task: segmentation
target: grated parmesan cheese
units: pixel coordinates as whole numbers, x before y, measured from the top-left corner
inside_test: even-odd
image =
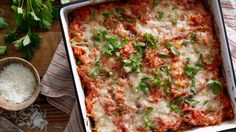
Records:
[[[47,131],[48,121],[47,122],[46,117],[47,111],[45,110],[44,112],[40,110],[40,106],[36,104],[32,104],[31,106],[25,109],[18,111],[19,112],[13,111],[7,111],[6,113],[0,110],[0,113],[4,113],[2,115],[8,119],[9,119],[13,120],[15,124],[19,127],[25,126],[31,129],[37,128],[41,130],[46,132]],[[0,131],[1,132],[1,129]]]
[[[11,102],[16,103],[20,103],[28,99],[33,94],[35,85],[35,79],[33,73],[27,68],[21,64],[13,63],[9,65],[3,68],[3,69],[0,73],[0,95],[5,99]]]

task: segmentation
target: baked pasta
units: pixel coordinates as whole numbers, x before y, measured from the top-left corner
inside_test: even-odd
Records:
[[[86,6],[73,11],[69,32],[71,45],[77,62],[77,71],[84,84],[84,89],[86,96],[86,107],[88,116],[91,118],[92,126],[92,130],[100,132],[121,132],[172,131],[188,129],[193,127],[215,125],[219,124],[225,120],[232,119],[234,115],[232,110],[230,101],[226,91],[226,84],[222,76],[220,46],[218,39],[214,33],[211,13],[204,8],[203,1],[199,0],[130,0],[132,1],[112,2],[96,5]]]

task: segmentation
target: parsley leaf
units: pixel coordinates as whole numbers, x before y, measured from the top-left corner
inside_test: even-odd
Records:
[[[172,110],[176,113],[178,114],[182,114],[182,110],[175,104],[170,104],[169,106],[171,110]]]
[[[172,18],[168,20],[173,24],[171,25],[175,26],[177,25],[177,19],[174,19]]]
[[[203,105],[205,105],[210,101],[207,100],[206,99],[203,103]]]
[[[0,46],[0,55],[5,55],[7,51],[7,46]]]
[[[185,99],[185,103],[186,102],[191,105],[195,105],[201,102],[198,101],[189,99]]]
[[[155,49],[156,47],[157,49],[156,43],[158,40],[159,39],[153,36],[153,35],[148,33],[144,33],[143,36],[143,40],[142,41],[148,45],[150,47]]]
[[[174,55],[179,56],[180,54],[180,53],[168,40],[164,40],[164,42],[166,45],[171,51]]]
[[[0,17],[0,29],[6,29],[8,26],[8,24],[6,20],[2,17]]]
[[[124,68],[126,69],[130,69],[131,70],[127,70],[125,71],[129,71],[128,72],[133,70],[133,71],[137,72],[141,72],[141,66],[142,58],[142,54],[138,53],[134,54],[131,58],[131,59],[128,60],[128,59],[123,60],[124,64]]]
[[[192,79],[192,83],[190,87],[190,92],[194,94],[196,94],[196,83],[194,79]]]
[[[143,42],[133,42],[133,45],[138,48],[141,47],[145,46],[145,43]]]
[[[193,42],[197,41],[196,40],[196,33],[194,32],[192,32],[190,36],[190,40]]]
[[[12,6],[11,7],[15,14],[15,22],[16,24],[14,30],[10,32],[4,37],[5,41],[6,44],[13,43],[15,47],[17,50],[21,50],[23,51],[23,55],[21,56],[27,60],[31,60],[34,56],[34,51],[35,49],[40,47],[40,37],[37,33],[33,33],[32,30],[37,30],[37,28],[44,29],[49,29],[51,26],[53,15],[53,7],[51,3],[51,0],[43,0],[45,1],[39,0],[33,0],[21,1],[13,0]]]
[[[172,10],[178,9],[178,6],[177,5],[173,5]]]
[[[155,128],[154,127],[153,123],[149,120],[148,116],[144,116],[144,122],[147,128],[151,130]]]
[[[17,35],[18,34],[14,31],[10,32],[4,37],[4,39],[5,43],[7,44],[11,43],[16,39]]]
[[[156,76],[152,81],[152,82],[155,86],[160,87],[162,82],[161,78],[159,77],[161,76]]]
[[[51,4],[50,3],[46,3],[49,4],[47,6],[45,5],[44,4],[41,10],[41,18],[40,16],[41,22],[40,20],[39,26],[43,29],[50,29],[52,22],[52,17],[53,19],[52,13],[52,9],[50,8]]]
[[[18,50],[23,50],[23,54],[22,57],[27,60],[31,60],[34,56],[34,49],[32,48],[39,48],[40,40],[40,38],[38,34],[29,32],[30,33],[28,33],[24,36],[17,40],[11,43],[15,44],[14,45],[17,51]]]
[[[157,18],[159,21],[163,19],[164,15],[164,13],[163,12],[159,12],[158,18]]]
[[[104,12],[102,15],[106,18],[112,15],[110,14],[112,13],[107,12]]]
[[[183,46],[187,46],[188,44],[188,42],[186,41],[184,41],[180,44]]]
[[[117,35],[108,34],[108,32],[104,30],[105,31],[101,31],[94,35],[93,39],[95,43],[102,46],[102,50],[101,48],[102,53],[108,56],[110,56],[114,55],[116,51],[122,47],[121,43]]]
[[[207,86],[212,89],[213,93],[215,94],[219,94],[220,93],[222,89],[221,84],[219,81],[215,80],[210,80],[207,82]]]
[[[169,95],[170,91],[170,89],[167,83],[164,83],[163,86],[163,90],[166,95]]]
[[[16,49],[19,50],[24,46],[28,45],[30,42],[29,36],[27,33],[26,35],[15,41],[12,43],[14,44]],[[23,43],[24,43],[24,44],[23,45]]]
[[[144,116],[144,122],[146,127],[151,130],[154,129],[154,125],[149,118],[150,113],[152,112],[154,108],[152,107],[147,111],[146,112]]]
[[[142,78],[141,81],[138,86],[137,89],[142,91],[147,94],[151,91],[149,91],[149,86],[147,82],[148,78]]]
[[[202,67],[203,67],[202,61],[203,57],[203,56],[200,52],[198,59],[195,63],[195,66]]]
[[[174,102],[169,104],[169,106],[174,112],[178,114],[182,114],[182,112],[180,108],[178,106],[183,100],[184,102],[184,97],[182,96],[181,96],[177,97],[177,98]]]
[[[118,16],[121,16],[122,14],[122,10],[117,6],[116,5],[115,10]]]
[[[178,96],[174,103],[175,105],[179,105],[184,99],[184,97],[182,96]]]
[[[128,23],[135,23],[137,20],[134,18],[129,18],[125,19]]]
[[[158,0],[154,0],[154,7],[158,5]]]
[[[97,76],[101,73],[102,67],[101,63],[100,62],[99,58],[96,58],[93,63],[94,68],[90,71],[89,71],[88,75],[91,77],[93,77]]]
[[[200,69],[190,66],[186,65],[184,69],[185,75],[186,73],[188,77],[189,76],[192,80],[193,79],[195,75],[196,75],[199,70]]]

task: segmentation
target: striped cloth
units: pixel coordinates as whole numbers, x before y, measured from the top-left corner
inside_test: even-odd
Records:
[[[79,121],[80,122],[78,117],[80,116],[78,111],[79,109],[77,105],[75,94],[74,87],[70,70],[68,63],[66,54],[63,42],[61,42],[58,47],[55,53],[51,63],[42,81],[42,88],[41,93],[47,97],[49,103],[65,112],[65,113],[70,114],[71,114],[70,120],[65,130],[65,132],[78,132],[80,129]],[[221,4],[223,9],[223,13],[225,22],[231,50],[234,66],[235,69],[236,67],[236,0],[221,0]]]

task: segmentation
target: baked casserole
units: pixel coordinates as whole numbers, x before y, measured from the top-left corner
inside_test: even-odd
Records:
[[[69,31],[70,41],[77,63],[77,71],[84,84],[84,90],[86,94],[86,107],[88,115],[92,121],[92,127],[94,131],[102,132],[125,131],[131,132],[162,131],[172,131],[189,129],[193,127],[216,125],[226,120],[232,119],[234,116],[229,97],[226,91],[227,86],[222,74],[220,48],[220,44],[215,34],[211,13],[206,10],[202,0],[131,0],[129,1],[112,2],[82,7],[76,10],[71,14],[72,18]]]

